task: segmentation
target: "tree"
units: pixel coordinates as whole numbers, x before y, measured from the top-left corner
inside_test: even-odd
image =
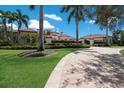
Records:
[[[28,23],[29,17],[21,12],[21,10],[17,9],[16,12],[17,10],[16,16],[18,27],[18,44],[20,40],[20,30],[22,26],[23,23],[26,27],[28,30]]]
[[[96,17],[95,24],[98,24],[99,25],[101,29],[106,29],[106,45],[109,45],[108,38],[108,31],[110,28],[110,30],[114,29],[117,25],[118,21],[117,23],[119,16],[116,10],[115,12],[115,8],[116,9],[114,5],[114,7],[112,6],[108,6],[102,5],[100,6],[96,6],[96,8],[95,13],[94,13]]]
[[[39,43],[38,47],[38,51],[44,51],[45,50],[44,45],[44,37],[43,24],[43,5],[40,5],[39,14],[39,34],[38,39]],[[34,10],[35,8],[34,4],[33,6],[32,4],[30,7],[31,10]]]
[[[17,21],[17,14],[14,12],[8,11],[7,13],[8,23],[11,24],[11,32],[13,32],[13,25],[14,21]]]
[[[124,45],[124,30],[117,30],[113,31],[113,35],[112,33],[113,39],[113,43],[116,44],[120,45]]]
[[[120,32],[120,30],[115,30],[117,31],[113,31],[112,36],[113,44],[118,44],[119,45],[120,44],[119,40],[120,40],[119,36]]]
[[[7,33],[6,35],[7,31],[6,33],[7,29],[6,22],[7,24],[6,20],[7,22],[7,11],[0,10],[0,18],[2,19],[3,29],[2,28],[4,35],[3,33],[4,39],[7,39]]]
[[[76,30],[76,40],[78,43],[79,39],[79,32],[78,25],[79,27],[79,23],[82,19],[84,22],[86,15],[88,17],[92,17],[90,16],[90,12],[87,6],[77,5],[64,5],[61,9],[62,14],[64,12],[69,12],[68,21],[69,24],[70,22],[72,17],[75,18]]]
[[[14,21],[17,21],[17,17],[16,19],[17,14],[14,12],[8,11],[7,13],[8,23],[12,25],[10,27],[11,29],[11,41],[13,44],[13,25]]]

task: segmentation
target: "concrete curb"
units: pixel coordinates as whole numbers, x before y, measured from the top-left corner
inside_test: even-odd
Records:
[[[61,77],[64,65],[65,65],[66,61],[65,62],[66,57],[67,57],[71,54],[73,53],[70,53],[68,54],[61,59],[56,66],[52,72],[44,88],[59,88]]]

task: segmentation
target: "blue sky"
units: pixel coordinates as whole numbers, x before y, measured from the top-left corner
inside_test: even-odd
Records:
[[[63,32],[68,35],[70,35],[74,37],[75,37],[75,29],[76,29],[75,25],[75,21],[76,20],[72,19],[69,25],[67,21],[68,15],[67,13],[60,13],[60,10],[62,6],[56,5],[45,5],[44,8],[44,24],[46,29],[50,29],[57,30],[59,32]],[[0,10],[5,10],[16,11],[16,9],[20,9],[24,15],[25,14],[28,15],[30,18],[29,23],[29,27],[34,29],[38,28],[39,11],[39,6],[36,6],[36,9],[34,11],[30,11],[29,8],[29,6],[27,5],[0,5]],[[105,30],[100,30],[98,25],[92,24],[94,23],[90,20],[88,21],[84,21],[86,22],[81,21],[79,24],[79,36],[81,37],[86,35],[97,34],[105,34]],[[17,25],[15,21],[15,27],[13,28],[17,28]],[[111,32],[108,33],[111,34]]]

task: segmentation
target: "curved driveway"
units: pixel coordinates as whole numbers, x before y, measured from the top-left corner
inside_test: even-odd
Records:
[[[96,47],[92,47],[88,49],[83,49],[69,54],[64,57],[57,65],[51,74],[45,86],[45,88],[82,88],[89,87],[87,88],[95,87],[93,88],[106,87],[104,88],[111,87],[124,87],[124,57],[119,54],[119,51],[123,48],[114,48]]]

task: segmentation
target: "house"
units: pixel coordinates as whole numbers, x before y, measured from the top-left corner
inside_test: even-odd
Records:
[[[20,32],[30,33],[28,32],[34,33],[38,33],[37,30],[35,30],[28,28],[30,29],[20,29]],[[15,31],[15,33],[19,31],[17,30],[13,30],[14,33]]]
[[[61,41],[62,40],[66,40],[70,41],[71,39],[71,41],[76,39],[71,36],[67,35],[62,32],[58,32],[51,30],[44,30],[44,36],[45,38],[44,39],[46,43],[50,43],[55,40]],[[29,35],[34,33],[35,33],[37,36],[39,32],[38,28],[37,30],[27,29],[20,29],[20,32],[23,33],[28,33]],[[15,30],[13,32],[17,33],[19,31]],[[29,34],[29,33],[30,33],[31,34]]]
[[[44,32],[45,34],[45,39],[46,43],[50,43],[55,40],[61,41],[62,40],[72,41],[76,39],[71,36],[67,35],[62,32],[57,32],[52,30],[48,30]]]
[[[80,37],[80,41],[82,41],[84,43],[89,43],[91,45],[105,45],[106,43],[106,38],[108,38],[108,41],[110,45],[112,42],[112,36],[105,37],[107,36],[105,35],[99,34],[95,34],[93,35],[88,35],[81,38]]]

